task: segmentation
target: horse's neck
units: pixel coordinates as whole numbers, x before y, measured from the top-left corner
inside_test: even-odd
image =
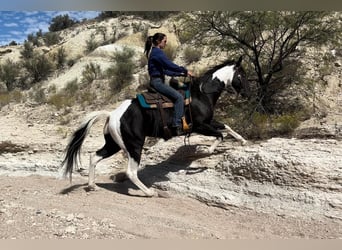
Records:
[[[223,86],[222,83],[214,80],[207,80],[209,81],[205,81],[199,84],[199,91],[201,94],[202,95],[206,96],[212,106],[214,108],[224,88],[224,84]],[[208,84],[212,85],[208,88],[206,85],[208,85]]]

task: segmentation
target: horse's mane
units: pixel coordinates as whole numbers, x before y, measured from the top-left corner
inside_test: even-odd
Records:
[[[201,77],[205,77],[206,76],[211,75],[216,71],[221,68],[228,65],[232,65],[236,63],[234,60],[227,60],[218,65],[214,66],[205,72]]]

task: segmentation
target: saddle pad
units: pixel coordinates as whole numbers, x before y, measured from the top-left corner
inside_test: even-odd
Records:
[[[170,108],[174,106],[173,102],[167,97],[159,93],[143,92],[144,93],[137,94],[137,98],[140,104],[143,108],[146,108],[153,109],[158,107],[158,103],[160,103],[162,108]],[[182,90],[178,91],[184,96],[184,101],[185,105],[189,105],[191,101],[190,91],[188,90]]]

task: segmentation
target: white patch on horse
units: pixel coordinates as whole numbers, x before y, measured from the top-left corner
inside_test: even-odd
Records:
[[[214,72],[212,76],[212,80],[216,78],[217,78],[221,81],[224,82],[225,86],[225,87],[232,82],[234,74],[234,66],[236,65],[229,65],[224,67],[223,67]]]
[[[113,111],[111,112],[110,116],[108,129],[111,135],[114,140],[120,147],[122,149],[127,152],[127,150],[124,144],[122,137],[120,128],[121,124],[120,120],[122,116],[126,111],[131,104],[132,101],[130,100],[125,100],[120,106]]]

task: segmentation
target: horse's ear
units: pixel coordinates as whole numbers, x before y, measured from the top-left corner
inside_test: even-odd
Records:
[[[243,57],[241,55],[235,65],[236,67],[240,67]]]

